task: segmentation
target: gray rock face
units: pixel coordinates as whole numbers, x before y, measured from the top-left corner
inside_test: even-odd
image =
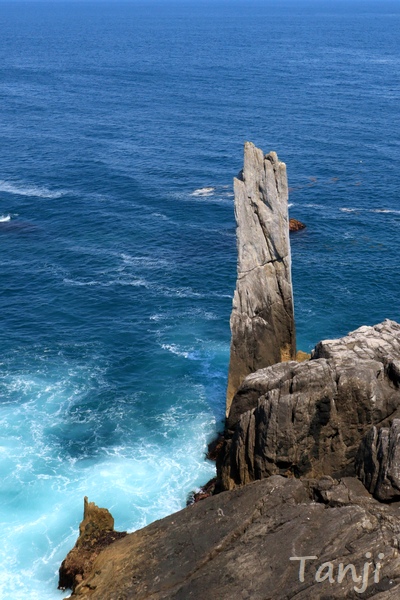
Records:
[[[387,501],[400,500],[400,419],[394,419],[389,429],[384,427],[378,429],[374,426],[367,434],[362,441],[356,457],[356,473],[369,491],[380,501]]]
[[[223,600],[239,599],[256,600],[329,600],[349,598],[371,598],[382,600],[398,598],[400,594],[400,558],[398,554],[400,534],[398,505],[381,505],[368,494],[362,484],[356,479],[305,481],[274,476],[266,480],[258,481],[245,487],[211,497],[129,535],[106,548],[97,558],[88,577],[76,588],[73,597],[100,600],[201,600],[208,598]],[[312,557],[304,561],[303,575],[300,557]]]
[[[284,360],[294,359],[296,350],[291,273],[288,209],[288,188],[285,164],[278,160],[276,153],[272,152],[265,156],[262,151],[250,143],[246,143],[244,150],[244,167],[240,177],[234,180],[235,202],[235,214],[237,225],[238,275],[230,323],[232,333],[227,395],[227,413],[233,397],[246,375],[259,369]]]
[[[355,474],[354,459],[363,436],[375,425],[385,426],[394,418],[400,415],[399,363],[400,359],[400,324],[387,320],[373,327],[363,327],[340,339],[320,342],[313,351],[311,360],[301,363],[290,361],[259,370],[246,378],[234,398],[227,421],[224,446],[217,459],[218,483],[219,489],[226,490],[259,479],[277,474],[314,477],[329,475],[338,477]]]

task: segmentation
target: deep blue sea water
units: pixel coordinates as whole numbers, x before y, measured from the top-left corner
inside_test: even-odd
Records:
[[[203,459],[207,443],[222,425],[229,349],[229,320],[236,275],[236,257],[232,178],[241,169],[244,140],[251,140],[267,152],[273,148],[288,165],[291,215],[307,223],[307,230],[291,237],[298,347],[307,351],[321,338],[340,336],[361,325],[400,318],[398,261],[400,254],[400,1],[358,1],[168,2],[118,3],[0,2],[0,311],[2,332],[0,358],[0,597],[4,600],[52,600],[66,596],[56,590],[58,565],[75,542],[85,496],[113,512],[117,528],[131,531],[183,507],[189,491],[213,476],[214,466]]]

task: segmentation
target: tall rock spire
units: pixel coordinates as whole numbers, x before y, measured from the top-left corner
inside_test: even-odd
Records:
[[[296,350],[289,235],[288,210],[288,191],[286,165],[279,161],[275,151],[265,155],[250,142],[246,142],[244,149],[244,169],[234,181],[235,203],[235,215],[237,223],[238,273],[230,322],[231,330],[231,344],[227,396],[227,414],[233,397],[242,381],[249,373],[282,361],[294,359]]]

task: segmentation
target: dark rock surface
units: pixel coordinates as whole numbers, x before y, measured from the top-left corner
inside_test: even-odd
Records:
[[[400,505],[381,505],[370,496],[357,479],[344,479],[339,482],[327,477],[319,481],[290,479],[274,476],[238,489],[211,497],[117,541],[99,555],[90,574],[76,589],[73,597],[97,600],[203,600],[209,598],[220,600],[244,599],[253,600],[325,600],[352,598],[394,599],[400,596],[400,558],[398,554],[400,535]],[[316,557],[306,561],[302,581],[299,557]],[[338,582],[341,562],[343,569],[353,564]]]
[[[309,361],[298,363],[292,361],[277,364],[249,375],[244,381],[233,400],[227,422],[224,447],[217,458],[218,478],[218,489],[227,489],[276,474],[315,477],[323,475],[343,476],[355,474],[354,459],[363,436],[375,425],[381,427],[389,424],[400,412],[399,366],[400,356],[400,324],[387,320],[373,327],[361,327],[344,338],[319,342]]]
[[[373,427],[366,435],[362,441],[356,457],[356,472],[360,479],[368,490],[379,500],[384,501],[400,500],[400,420],[395,418],[389,428],[383,427],[379,429]]]
[[[272,152],[267,155],[247,141],[244,148],[244,167],[240,177],[234,180],[235,202],[235,215],[237,224],[238,274],[230,322],[231,330],[231,344],[227,394],[227,412],[229,411],[231,400],[245,377],[260,368],[266,367],[282,360],[294,359],[296,350],[291,273],[288,208],[288,188],[285,164],[278,160],[276,153]]]
[[[98,507],[94,502],[88,502],[88,498],[84,497],[84,516],[79,528],[80,534],[75,546],[68,554],[64,560],[59,570],[59,589],[74,589],[78,584],[84,580],[91,571],[94,560],[103,549],[117,540],[126,536],[126,532],[118,532],[114,531],[114,519],[107,509]]]
[[[223,433],[218,433],[217,437],[211,441],[208,445],[208,449],[207,451],[206,458],[209,460],[216,461],[217,457],[223,446],[224,442],[224,437]]]
[[[205,499],[213,495],[215,491],[216,477],[215,477],[210,480],[204,485],[200,487],[200,489],[190,492],[186,504],[188,506]]]
[[[289,223],[289,231],[292,232],[296,232],[302,230],[306,228],[306,225],[298,220],[293,218],[290,218]]]

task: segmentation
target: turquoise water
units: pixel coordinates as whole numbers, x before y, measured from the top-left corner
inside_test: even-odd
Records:
[[[399,129],[400,3],[297,1],[279,3],[38,3],[0,2],[0,212],[2,340],[0,358],[0,597],[5,600],[52,600],[66,595],[56,590],[58,566],[76,539],[85,496],[112,511],[118,528],[131,531],[184,506],[189,491],[210,479],[215,467],[203,459],[207,443],[222,425],[229,349],[229,319],[235,282],[236,258],[232,178],[241,168],[243,142],[249,139],[267,151],[273,148],[288,165],[291,216],[306,222],[308,229],[291,237],[298,347],[308,351],[321,338],[343,335],[353,328],[388,318],[400,320],[398,267],[400,214]]]

